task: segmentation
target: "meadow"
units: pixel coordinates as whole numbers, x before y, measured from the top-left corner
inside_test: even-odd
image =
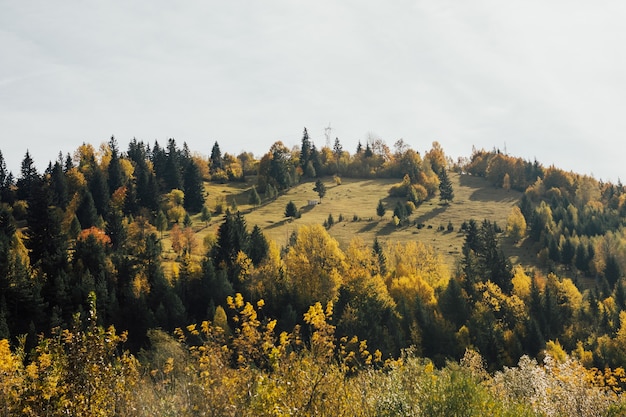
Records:
[[[259,226],[267,238],[282,246],[287,245],[290,235],[303,225],[323,224],[331,214],[335,223],[328,231],[344,250],[355,236],[368,244],[373,244],[376,237],[382,245],[418,240],[430,245],[443,255],[450,269],[454,270],[461,253],[465,235],[460,230],[463,222],[472,219],[479,221],[487,219],[495,222],[504,229],[512,207],[516,205],[521,196],[520,192],[493,187],[484,178],[450,172],[455,198],[449,205],[442,204],[437,196],[420,204],[409,218],[409,225],[396,227],[391,219],[396,202],[404,199],[389,197],[388,189],[399,180],[393,179],[342,179],[339,186],[332,177],[322,178],[328,192],[318,205],[309,205],[309,201],[319,201],[318,195],[314,190],[314,181],[302,182],[272,200],[263,199],[263,203],[256,207],[248,204],[248,195],[254,183],[252,177],[248,182],[216,183],[204,183],[208,196],[206,204],[213,212],[219,204],[231,210],[240,210],[244,215],[249,227]],[[500,241],[504,250],[514,264],[519,263],[525,266],[535,265],[536,261],[533,250],[525,241],[515,242],[505,237]],[[215,235],[224,215],[214,215],[207,225],[201,221],[199,213],[193,217],[198,243],[202,242],[207,235]],[[289,201],[294,201],[302,216],[294,219],[286,218],[284,212]],[[173,257],[168,231],[164,235],[164,247],[167,259]],[[379,200],[383,201],[387,211],[381,219],[375,212]],[[199,257],[204,249],[200,243],[196,252]],[[453,231],[448,231],[448,224],[452,225]]]

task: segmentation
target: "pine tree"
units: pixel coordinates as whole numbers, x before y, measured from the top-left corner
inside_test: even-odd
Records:
[[[386,266],[387,261],[382,246],[379,241],[377,236],[374,241],[373,247],[372,249],[373,253],[377,260],[378,266],[378,271],[383,278],[387,272],[387,264]]]
[[[250,235],[250,244],[248,254],[253,264],[257,266],[266,258],[269,250],[269,245],[267,240],[258,225],[255,225]]]
[[[103,171],[96,165],[93,170],[92,175],[89,181],[89,190],[93,199],[94,204],[98,214],[103,216],[108,212],[109,198],[108,185]],[[85,228],[84,224],[82,228]]]
[[[285,212],[285,217],[293,218],[297,217],[298,211],[296,206],[294,202],[292,201],[288,201],[290,202],[286,205]]]
[[[445,169],[441,169],[439,176],[440,182],[439,186],[440,194],[440,200],[445,204],[449,204],[454,198],[454,194],[452,184]]]
[[[223,160],[220,148],[218,142],[216,141],[213,146],[211,152],[209,161],[210,169],[210,173],[214,173],[218,170],[223,169]]]
[[[320,204],[322,200],[326,193],[326,187],[322,180],[318,179],[315,184],[315,186],[312,191],[318,192],[317,193],[320,199]]]
[[[257,188],[253,186],[249,192],[248,197],[248,203],[251,205],[255,206],[255,207],[260,205],[261,203],[261,199],[256,189]]]
[[[68,189],[68,185],[66,177],[61,164],[58,160],[54,165],[50,173],[50,187],[52,195],[52,203],[60,208],[65,209],[69,201]]]
[[[196,213],[200,212],[205,203],[204,186],[202,176],[198,167],[194,161],[190,159],[184,174],[184,191],[185,195],[184,204],[185,209],[192,213]]]
[[[382,219],[384,217],[386,210],[384,204],[382,200],[379,200],[376,210],[377,215]]]
[[[301,145],[301,149],[299,163],[300,167],[305,174],[307,173],[307,166],[311,159],[311,142],[309,138],[307,130],[305,126],[304,130]]]
[[[27,151],[23,160],[21,164],[21,175],[19,179],[18,177],[17,184],[18,189],[17,192],[17,198],[23,200],[29,200],[31,197],[33,192],[32,188],[39,179],[39,174],[38,174],[33,160],[30,155],[29,151]]]
[[[179,158],[179,153],[177,149],[175,140],[171,138],[168,140],[167,155],[164,168],[163,177],[167,190],[176,189],[183,189],[183,183],[181,173],[181,166]]]
[[[82,229],[87,229],[91,227],[96,225],[98,220],[98,213],[95,206],[94,200],[90,191],[89,190],[85,190],[82,197],[81,202],[76,211],[76,215],[80,223]]]
[[[120,159],[119,150],[115,138],[112,136],[109,142],[109,147],[111,154],[111,158],[109,163],[107,172],[108,176],[108,181],[109,195],[123,185],[123,178],[122,171],[120,163]]]
[[[339,174],[339,162],[343,153],[343,148],[338,138],[336,138],[334,143],[333,150],[333,154],[335,158],[335,163],[336,167],[335,172],[338,176]]]

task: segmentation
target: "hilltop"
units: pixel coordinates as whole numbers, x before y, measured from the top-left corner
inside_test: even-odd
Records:
[[[405,200],[389,196],[389,188],[399,181],[395,179],[343,179],[338,186],[332,177],[323,178],[328,192],[319,205],[309,205],[309,201],[320,201],[314,190],[314,181],[305,181],[289,189],[274,200],[268,201],[257,207],[248,204],[248,195],[253,183],[204,184],[208,193],[207,204],[211,208],[225,199],[229,207],[235,201],[237,209],[243,213],[249,226],[258,225],[268,238],[283,246],[288,244],[289,236],[302,225],[323,224],[331,214],[336,223],[327,230],[345,249],[353,238],[358,238],[370,246],[376,237],[382,244],[401,243],[413,240],[421,241],[431,246],[444,257],[451,270],[455,269],[466,235],[460,230],[462,223],[472,219],[479,221],[489,219],[504,228],[512,208],[518,203],[523,193],[515,190],[506,190],[492,186],[486,179],[466,174],[451,173],[450,177],[454,188],[455,198],[449,205],[442,204],[436,197],[418,206],[410,218],[410,225],[397,227],[392,223],[393,209],[396,203]],[[502,244],[514,263],[520,262],[529,267],[535,265],[536,257],[524,255],[526,251],[520,249],[518,245],[503,236]],[[208,233],[217,233],[217,228],[223,220],[223,216],[215,216],[206,229],[198,218],[194,226],[201,242]],[[292,200],[301,212],[301,218],[291,219],[284,216],[286,204]],[[382,199],[388,211],[382,219],[376,215],[376,205]],[[448,223],[452,224],[453,231],[447,231]],[[416,226],[423,223],[421,229]]]

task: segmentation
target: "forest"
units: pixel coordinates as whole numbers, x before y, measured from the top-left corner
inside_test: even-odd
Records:
[[[337,138],[332,147],[317,148],[304,128],[301,145],[290,149],[278,141],[258,160],[252,153],[224,154],[216,141],[207,157],[170,138],[165,146],[132,140],[124,152],[114,137],[97,148],[85,142],[72,154],[60,154],[40,173],[27,150],[17,177],[8,171],[0,151],[0,415],[411,415],[624,415],[626,403],[621,391],[626,387],[626,190],[624,186],[510,156],[498,150],[474,149],[470,157],[452,160],[436,141],[422,154],[399,139],[391,148],[381,139],[370,139],[350,154]],[[489,218],[468,218],[459,225],[447,225],[464,236],[461,253],[452,269],[439,251],[420,239],[398,242],[364,241],[358,234],[345,246],[333,237],[333,224],[346,220],[330,216],[323,224],[303,224],[292,232],[285,244],[267,238],[261,225],[247,223],[246,216],[302,183],[309,184],[324,205],[325,178],[341,188],[342,179],[395,180],[387,190],[388,200],[371,201],[371,221],[416,231],[425,226],[411,215],[423,204],[445,207],[456,202],[450,175],[484,178],[488,187],[518,191],[521,196],[503,225]],[[207,184],[232,184],[244,189],[248,199],[245,211],[223,196],[207,193]],[[533,248],[532,264],[513,264],[500,243],[504,239]],[[289,204],[277,208],[278,215],[290,223],[307,209]],[[198,230],[213,229],[200,240]]]

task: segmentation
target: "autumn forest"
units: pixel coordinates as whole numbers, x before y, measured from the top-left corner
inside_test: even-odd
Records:
[[[86,142],[70,154],[59,153],[41,173],[27,151],[18,174],[10,173],[0,152],[0,415],[54,416],[243,415],[447,416],[454,415],[602,416],[626,414],[626,187],[515,157],[498,150],[474,149],[471,155],[453,160],[436,141],[425,151],[414,150],[400,139],[390,147],[381,139],[369,139],[350,153],[337,138],[332,146],[317,148],[304,128],[301,145],[291,149],[276,141],[260,159],[248,151],[235,155],[222,151],[218,142],[209,145],[205,155],[171,138],[165,143],[132,140],[124,151],[114,137],[97,147]],[[486,214],[438,224],[435,216],[462,202],[455,187],[465,178],[477,179],[485,194],[495,190],[515,196],[503,223]],[[348,181],[364,190],[367,184],[383,193],[367,202],[366,215],[344,211],[324,216],[324,221],[307,221],[328,202],[330,190],[341,190]],[[459,251],[436,249],[419,231],[432,228],[443,239],[458,239]],[[304,184],[314,198],[298,203],[296,189]],[[363,233],[340,235],[346,224],[358,224]],[[248,221],[263,209],[269,221],[257,224]],[[290,232],[282,239],[268,238],[279,226]],[[415,216],[419,210],[430,210],[431,216]],[[510,247],[525,256],[513,258]]]

